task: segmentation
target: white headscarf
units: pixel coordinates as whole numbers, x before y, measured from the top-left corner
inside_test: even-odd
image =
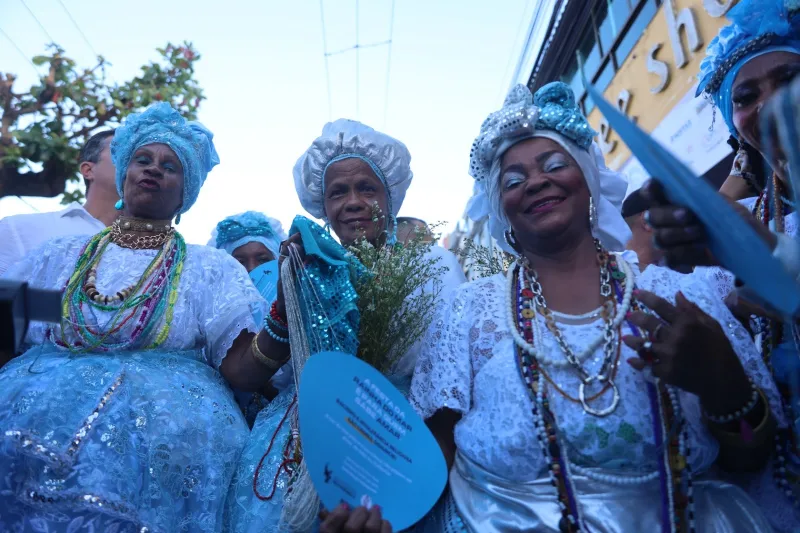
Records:
[[[346,119],[340,119],[324,126],[322,133],[298,160],[293,170],[296,191],[302,206],[312,217],[326,219],[324,208],[324,175],[328,166],[337,161],[349,158],[357,158],[363,160],[370,166],[387,190],[389,207],[392,217],[397,216],[413,177],[410,165],[411,154],[403,143],[385,134],[379,132],[359,122]]]
[[[622,174],[608,169],[598,145],[590,140],[594,134],[576,104],[572,91],[566,84],[555,82],[542,87],[534,97],[523,84],[513,88],[500,111],[493,113],[484,121],[471,153],[470,173],[476,180],[473,196],[467,206],[467,216],[476,221],[487,217],[490,233],[502,249],[513,254],[518,253],[506,242],[505,233],[512,228],[502,207],[500,197],[500,173],[502,156],[510,148],[521,141],[538,137],[548,138],[561,145],[577,163],[585,178],[597,215],[597,223],[592,229],[593,234],[608,251],[622,251],[631,236],[630,229],[620,214],[628,183]]]

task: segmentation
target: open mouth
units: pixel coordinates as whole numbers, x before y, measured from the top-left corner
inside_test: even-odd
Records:
[[[550,196],[536,200],[525,210],[525,214],[535,214],[545,212],[551,210],[564,201],[563,197]]]

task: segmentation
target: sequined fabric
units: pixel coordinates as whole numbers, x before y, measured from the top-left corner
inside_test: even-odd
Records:
[[[116,187],[120,198],[124,198],[124,183],[130,161],[137,149],[150,144],[165,144],[173,150],[179,159],[183,168],[184,180],[184,189],[183,204],[179,213],[185,213],[193,206],[208,174],[220,161],[213,143],[213,133],[199,123],[186,121],[179,113],[168,104],[162,102],[151,106],[141,113],[129,115],[121,126],[116,130],[110,147],[112,160],[116,168]]]
[[[117,353],[86,353],[74,355],[43,342],[47,325],[33,323],[25,342],[33,347],[0,370],[0,503],[0,531],[34,531],[90,533],[94,531],[211,532],[221,531],[223,503],[248,433],[246,423],[225,381],[216,370],[241,331],[256,331],[253,312],[266,307],[241,265],[223,252],[206,247],[189,245],[169,336],[160,350]],[[52,241],[5,274],[9,279],[23,279],[37,287],[61,290],[87,237],[71,237]],[[97,287],[106,294],[125,286],[140,276],[157,251],[135,251],[110,245],[98,268]],[[90,326],[106,324],[109,314],[93,308],[86,315]],[[133,324],[122,329],[119,335],[129,335]]]

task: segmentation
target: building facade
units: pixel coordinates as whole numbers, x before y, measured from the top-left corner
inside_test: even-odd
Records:
[[[705,98],[695,98],[699,68],[707,45],[727,22],[724,16],[736,0],[558,0],[551,9],[546,38],[526,45],[538,50],[537,58],[526,81],[532,92],[551,81],[560,80],[570,85],[594,129],[599,132],[596,139],[610,168],[624,172],[632,186],[637,186],[649,177],[644,169],[598,111],[586,93],[579,68],[579,56],[586,77],[609,100],[696,173],[718,186],[728,176],[734,155],[729,143],[729,134],[723,121]],[[463,222],[449,240],[453,242],[469,238],[492,243],[484,224]],[[523,53],[529,59],[530,50]]]

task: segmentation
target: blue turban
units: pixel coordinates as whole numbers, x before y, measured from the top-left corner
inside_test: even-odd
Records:
[[[258,242],[262,244],[277,258],[280,252],[280,243],[287,238],[278,220],[253,211],[249,211],[244,213],[238,214],[226,218],[218,224],[212,234],[212,239],[209,245],[225,251],[230,254],[239,247],[251,242]]]
[[[123,198],[125,181],[129,163],[137,149],[150,144],[165,144],[173,150],[182,164],[184,176],[184,188],[183,203],[179,215],[189,210],[196,201],[200,190],[208,174],[220,161],[213,143],[213,134],[199,122],[189,122],[167,103],[159,103],[151,106],[141,113],[129,115],[116,131],[110,147],[112,160],[116,168],[116,186],[119,197]]]
[[[727,26],[723,27],[707,48],[706,56],[700,66],[698,94],[705,93],[720,111],[731,134],[738,137],[738,133],[733,123],[733,103],[731,97],[734,82],[740,69],[749,61],[764,54],[781,51],[790,52],[800,55],[800,3],[796,0],[743,0],[728,12],[727,18],[732,22]]]

